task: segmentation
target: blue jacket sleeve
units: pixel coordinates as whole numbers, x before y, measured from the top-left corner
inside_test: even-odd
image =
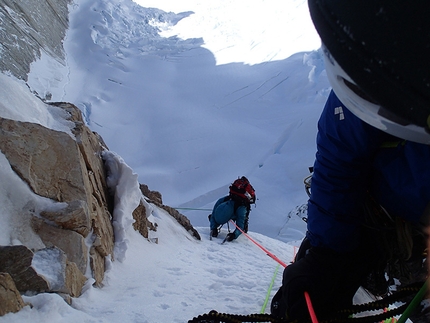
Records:
[[[383,142],[390,136],[379,130],[367,124],[354,115],[343,105],[332,91],[327,101],[318,123],[317,150],[311,186],[311,196],[308,203],[308,230],[307,235],[312,245],[317,246],[327,247],[338,252],[345,252],[354,250],[360,244],[360,225],[362,221],[362,203],[369,186],[372,158]]]

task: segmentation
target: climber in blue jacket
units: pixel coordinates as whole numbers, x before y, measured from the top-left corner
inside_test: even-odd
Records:
[[[226,238],[226,241],[232,241],[238,238],[242,231],[246,233],[248,230],[248,219],[251,208],[251,204],[254,204],[256,199],[255,191],[248,179],[244,175],[234,181],[229,188],[229,195],[218,199],[213,208],[212,213],[209,217],[210,225],[210,233],[211,237],[217,237],[218,235],[219,227],[231,220],[233,220],[238,228],[236,228],[233,232],[229,232]]]
[[[368,274],[379,265],[384,268],[385,263],[378,263],[388,257],[389,250],[382,249],[382,245],[390,242],[378,238],[396,239],[398,218],[407,223],[414,235],[420,237],[419,233],[428,221],[424,212],[430,200],[430,146],[398,138],[380,130],[364,122],[353,114],[331,91],[318,124],[317,152],[313,170],[310,198],[308,202],[307,231],[306,238],[299,251],[301,259],[285,269],[283,285],[284,300],[288,302],[289,316],[295,318],[309,315],[301,293],[306,289],[313,297],[314,304],[320,316],[332,315],[334,311],[352,304],[352,298]],[[424,249],[424,240],[417,242],[416,250],[402,250],[401,246],[391,245],[392,251],[408,254],[414,253],[419,257]],[[295,286],[300,286],[300,292],[295,292]],[[377,209],[377,215],[368,212]],[[417,258],[421,263],[423,258]]]
[[[303,292],[309,293],[318,318],[335,318],[338,310],[349,307],[358,288],[362,286],[377,296],[384,296],[390,283],[387,279],[385,269],[401,265],[410,275],[403,276],[392,270],[388,273],[406,284],[413,279],[425,281],[428,271],[423,261],[423,252],[426,246],[425,228],[429,226],[430,206],[430,85],[429,77],[430,24],[426,14],[430,9],[430,3],[392,2],[388,0],[361,1],[308,0],[311,17],[321,38],[327,76],[333,89],[328,98],[318,123],[317,150],[311,184],[311,192],[308,204],[307,233],[294,263],[284,269],[282,286],[272,300],[271,311],[274,316],[293,320],[310,318]]]
[[[363,222],[363,202],[372,198],[393,217],[400,217],[416,226],[421,222],[425,207],[430,200],[430,146],[398,138],[380,130],[364,122],[347,109],[332,91],[329,96],[318,124],[317,151],[311,188],[312,192],[308,204],[308,227],[307,237],[312,246],[329,248],[339,253],[353,251],[360,245],[361,229]]]
[[[244,203],[231,199],[231,196],[226,196],[219,199],[215,204],[210,218],[211,237],[218,237],[218,227],[223,224],[227,223],[228,221],[233,220],[239,228],[245,231],[245,222],[247,217],[249,213],[249,207]],[[228,233],[226,241],[231,241],[237,238],[241,234],[240,230],[236,228],[233,232]]]

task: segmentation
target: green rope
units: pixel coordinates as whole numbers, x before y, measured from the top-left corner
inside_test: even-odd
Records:
[[[426,292],[427,292],[427,280],[423,285],[419,291],[412,300],[408,307],[405,310],[397,322],[398,323],[404,323],[409,317],[412,312],[419,304],[424,297]]]
[[[267,306],[268,302],[275,279],[276,278],[279,267],[279,263],[276,268],[267,292],[266,297],[264,303],[260,312],[260,314],[262,314],[264,313]]]

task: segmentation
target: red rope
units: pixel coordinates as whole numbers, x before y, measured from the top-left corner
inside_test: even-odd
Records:
[[[246,233],[240,228],[239,228],[233,220],[230,220],[230,222],[234,224],[237,229],[241,231],[242,235],[243,234],[255,244],[261,249],[270,257],[276,261],[285,268],[286,266],[287,268],[287,264],[286,264],[273,254],[270,252],[260,244],[253,239]]]
[[[309,313],[311,317],[312,322],[314,323],[318,323],[318,319],[317,318],[314,310],[313,307],[309,294],[306,290],[304,293],[304,294],[306,301]]]

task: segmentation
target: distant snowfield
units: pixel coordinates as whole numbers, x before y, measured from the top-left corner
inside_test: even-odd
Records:
[[[242,62],[246,64],[257,64],[265,62],[284,59],[299,52],[316,50],[320,45],[320,40],[311,21],[306,0],[296,0],[244,1],[230,0],[210,1],[209,3],[199,0],[171,1],[166,0],[133,0],[144,7],[152,7],[177,13],[186,12],[193,12],[188,18],[182,20],[174,26],[160,24],[160,28],[166,29],[160,34],[165,37],[176,35],[182,39],[197,38],[203,38],[204,43],[202,46],[210,50],[214,55],[218,65],[236,62]]]
[[[102,135],[110,149],[121,155],[139,176],[139,181],[162,193],[164,203],[171,206],[199,209],[195,211],[181,211],[197,226],[207,226],[207,212],[199,210],[211,208],[217,199],[228,192],[228,186],[237,176],[247,175],[257,192],[257,206],[252,212],[251,230],[287,241],[291,238],[298,238],[295,230],[280,234],[280,228],[289,231],[291,227],[285,225],[290,212],[307,201],[302,182],[314,160],[316,124],[329,90],[315,32],[308,16],[306,1],[292,1],[285,4],[262,1],[223,1],[212,4],[204,2],[162,2],[146,1],[139,2],[144,8],[129,0],[114,2],[81,0],[74,8],[65,45],[69,70],[56,100],[73,102],[83,111],[90,127]],[[228,44],[225,51],[220,49],[223,44]],[[245,64],[248,59],[256,64]]]

